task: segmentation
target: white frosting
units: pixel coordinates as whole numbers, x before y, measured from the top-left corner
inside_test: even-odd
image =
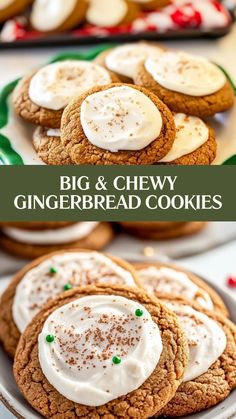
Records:
[[[31,22],[34,28],[41,32],[50,31],[58,29],[72,14],[77,4],[77,0],[34,0],[33,7],[31,17]]]
[[[94,87],[106,85],[112,82],[109,72],[98,64],[86,61],[68,60],[47,65],[39,70],[33,77],[30,83],[29,90],[30,99],[39,106],[53,110],[59,110],[65,108],[73,98],[82,94],[89,89]]]
[[[57,309],[48,317],[38,338],[39,360],[43,373],[54,388],[61,394],[68,399],[87,406],[100,406],[129,393],[139,388],[149,377],[155,369],[159,361],[163,347],[159,329],[149,313],[141,304],[123,297],[111,295],[95,295],[78,299]],[[114,364],[112,360],[114,356],[118,356],[122,359],[120,364]],[[143,309],[143,316],[138,318],[135,314],[136,309]],[[54,342],[48,343],[45,338],[50,334],[54,335]]]
[[[48,129],[47,132],[47,136],[52,137],[61,137],[61,133],[60,129]]]
[[[5,235],[17,241],[29,244],[38,245],[46,245],[63,244],[70,243],[74,241],[82,239],[90,234],[97,226],[99,222],[80,222],[64,227],[56,229],[38,230],[26,230],[15,228],[8,227],[3,229],[2,230]]]
[[[128,6],[125,0],[90,0],[90,2],[86,17],[87,20],[90,24],[103,27],[115,26],[120,24],[125,18],[128,11]]]
[[[95,284],[99,283],[122,284],[135,287],[135,283],[132,274],[104,255],[96,252],[67,252],[55,255],[45,260],[34,268],[28,271],[17,286],[13,304],[13,316],[15,324],[22,334],[28,324],[46,302],[62,292],[65,286],[68,282],[72,287]],[[54,275],[49,272],[53,266],[57,271]]]
[[[184,375],[184,382],[193,380],[198,377],[207,372],[208,370],[223,353],[225,350],[227,344],[227,340],[223,329],[213,320],[201,312],[195,310],[189,306],[183,305],[176,303],[169,303],[168,301],[167,305],[178,317],[188,339],[189,349],[189,363]]]
[[[3,10],[8,7],[16,1],[14,0],[0,0],[0,10]]]
[[[211,299],[207,292],[200,288],[194,283],[190,279],[187,274],[167,267],[162,267],[151,266],[137,270],[144,287],[148,293],[162,293],[167,294],[174,295],[196,301],[199,305],[205,309],[212,310],[214,307]]]
[[[143,93],[129,86],[118,86],[93,94],[87,97],[82,104],[81,109],[81,123],[86,136],[93,145],[114,152],[121,150],[141,150],[147,146],[159,137],[162,127],[162,118],[160,113],[155,104]]]
[[[200,118],[186,115],[181,113],[174,114],[174,119],[176,127],[176,137],[173,145],[171,149],[163,159],[158,162],[170,162],[181,157],[193,152],[203,145],[209,138],[209,130],[207,126]]]
[[[130,78],[134,78],[136,71],[138,66],[149,57],[158,56],[163,53],[163,49],[156,46],[143,43],[137,43],[135,44],[128,44],[122,45],[111,50],[111,51],[107,56],[105,62],[108,69],[122,75]]]
[[[226,78],[222,71],[215,65],[206,59],[202,57],[192,55],[182,52],[166,52],[158,56],[148,58],[145,63],[146,70],[151,74],[155,81],[168,90],[175,91],[184,94],[198,97],[213,94],[220,90],[226,84]]]

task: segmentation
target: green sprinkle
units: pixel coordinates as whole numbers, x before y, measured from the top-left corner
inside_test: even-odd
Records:
[[[51,267],[49,272],[51,273],[49,274],[56,274],[58,271],[56,267]]]
[[[63,288],[65,292],[66,291],[73,289],[72,288],[72,287],[70,283],[66,283],[68,284],[65,284]]]
[[[52,343],[54,340],[54,336],[51,334],[50,334],[46,336],[46,340],[48,343]]]
[[[137,317],[142,317],[143,315],[143,310],[139,309],[136,309],[135,314]]]
[[[115,356],[112,358],[112,362],[117,365],[121,363],[121,358],[119,356]]]

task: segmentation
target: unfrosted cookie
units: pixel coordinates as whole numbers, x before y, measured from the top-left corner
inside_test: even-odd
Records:
[[[176,137],[172,147],[168,154],[161,160],[158,162],[161,163],[176,165],[209,165],[215,160],[217,149],[217,144],[214,130],[198,117],[190,116],[180,113],[174,114],[176,128]]]
[[[61,135],[59,129],[49,129],[41,127],[37,127],[33,135],[33,144],[36,151],[39,157],[48,165],[72,165],[72,162],[65,147],[63,147],[61,140]]]
[[[148,293],[156,295],[162,293],[174,296],[186,298],[196,303],[204,309],[217,311],[226,316],[229,315],[227,308],[219,295],[208,285],[204,281],[194,274],[179,267],[173,264],[167,264],[150,262],[148,263],[135,263],[134,266],[137,272],[142,285]]]
[[[201,310],[198,305],[194,305],[189,301],[180,300],[170,297],[161,297],[161,301],[166,302],[168,308],[172,310],[178,317],[185,332],[188,338],[189,348],[189,363],[184,375],[184,379],[177,391],[174,397],[163,410],[161,413],[165,416],[172,417],[190,415],[214,406],[225,399],[236,386],[236,326],[230,321],[220,314],[215,312]]]
[[[112,239],[114,235],[113,229],[109,223],[85,222],[80,222],[78,223],[73,223],[70,225],[58,228],[35,230],[29,230],[17,227],[2,227],[0,234],[0,248],[16,256],[27,259],[32,259],[57,250],[68,248],[87,248],[97,250],[104,248]]]
[[[129,233],[136,236],[140,237],[144,239],[157,240],[165,240],[177,238],[186,236],[198,233],[204,229],[207,224],[206,222],[179,222],[171,223],[171,227],[166,225],[166,228],[160,228],[161,222],[120,222],[123,228]]]
[[[70,250],[58,251],[47,255],[35,260],[31,263],[27,265],[16,274],[2,296],[0,306],[0,339],[3,343],[6,350],[13,358],[17,344],[21,334],[25,329],[30,321],[41,309],[45,303],[62,292],[80,286],[94,285],[103,283],[108,284],[121,284],[131,286],[139,286],[140,284],[138,277],[133,267],[126,262],[118,258],[93,251],[83,250],[75,249],[77,250]]]
[[[142,42],[131,43],[125,44],[106,50],[99,54],[95,60],[99,64],[104,66],[109,70],[114,72],[119,78],[123,82],[128,83],[132,83],[138,67],[141,63],[149,57],[161,54],[164,50],[162,47],[155,43],[140,41]]]
[[[0,3],[0,23],[1,23],[19,14],[24,11],[26,7],[32,3],[32,0],[1,0]]]
[[[89,0],[89,6],[86,15],[86,19],[89,24],[94,25],[100,27],[114,27],[118,26],[127,25],[131,23],[139,14],[140,10],[138,5],[129,0]]]
[[[62,114],[64,109],[71,100],[75,97],[82,94],[92,87],[104,86],[110,83],[119,81],[117,77],[103,67],[95,63],[87,61],[70,60],[50,64],[25,77],[20,81],[15,89],[13,97],[13,102],[15,110],[22,118],[34,124],[42,126],[46,128],[60,128]]]
[[[175,126],[172,114],[169,110],[154,94],[143,88],[126,84],[112,84],[108,86],[92,89],[73,101],[66,107],[62,118],[61,133],[62,143],[67,149],[73,163],[78,164],[105,165],[146,165],[156,162],[165,156],[172,146],[175,136]]]
[[[14,373],[17,384],[27,401],[41,414],[46,418],[63,419],[67,417],[72,419],[79,418],[138,418],[146,419],[157,413],[172,398],[181,382],[188,359],[188,352],[186,339],[175,315],[168,310],[162,303],[141,291],[126,287],[97,287],[79,288],[62,295],[48,303],[33,320],[20,339],[14,362]]]
[[[165,7],[166,6],[172,1],[168,0],[133,0],[133,2],[139,5],[144,10],[148,10],[146,11],[153,10],[154,10]]]
[[[30,18],[30,22],[33,28],[38,31],[47,33],[60,32],[66,31],[75,27],[85,20],[86,13],[88,6],[87,0],[34,0],[33,6]]]
[[[233,106],[235,100],[234,96],[234,92],[224,73],[214,64],[202,57],[191,55],[184,52],[175,52],[167,51],[158,56],[148,58],[145,62],[140,64],[134,78],[135,84],[148,88],[154,93],[173,111],[177,113],[184,113],[188,115],[203,117],[212,116],[217,113],[226,111]]]

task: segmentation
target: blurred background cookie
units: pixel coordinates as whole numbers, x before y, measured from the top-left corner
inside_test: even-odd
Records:
[[[0,5],[0,23],[1,23],[10,18],[19,14],[25,10],[27,6],[28,6],[34,1],[32,0],[1,0]]]
[[[139,5],[144,10],[155,10],[166,6],[171,3],[171,0],[131,0],[135,3]]]
[[[121,222],[119,223],[126,232],[135,236],[146,239],[161,240],[169,240],[167,239],[182,237],[198,233],[199,232],[206,227],[207,223],[203,222],[162,222]]]
[[[139,15],[140,9],[138,5],[129,0],[89,0],[89,6],[86,15],[86,19],[89,24],[94,25],[100,27],[109,27],[127,25],[131,23]]]

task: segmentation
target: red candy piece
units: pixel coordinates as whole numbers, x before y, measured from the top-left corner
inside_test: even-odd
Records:
[[[198,27],[200,26],[202,22],[202,18],[200,13],[191,6],[188,6],[188,7],[180,9],[175,10],[171,15],[173,22],[177,25],[182,28],[193,27]]]
[[[236,288],[236,277],[230,276],[227,278],[227,285],[232,288]]]

